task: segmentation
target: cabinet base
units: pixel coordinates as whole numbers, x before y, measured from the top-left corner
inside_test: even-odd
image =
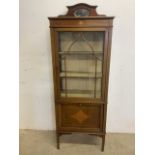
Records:
[[[83,133],[86,134],[93,136],[98,136],[102,138],[102,142],[101,149],[102,153],[104,151],[105,141],[105,134],[103,133]],[[57,145],[57,149],[60,149],[60,136],[62,135],[69,134],[78,133],[76,132],[57,132],[56,135]]]

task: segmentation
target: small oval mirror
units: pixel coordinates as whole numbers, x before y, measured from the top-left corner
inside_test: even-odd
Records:
[[[78,17],[83,16],[89,16],[89,11],[86,9],[77,9],[76,11],[75,9],[74,16]]]

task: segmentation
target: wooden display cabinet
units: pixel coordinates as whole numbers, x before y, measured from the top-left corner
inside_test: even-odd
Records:
[[[63,15],[56,17],[49,17],[51,35],[52,53],[53,67],[54,85],[56,117],[57,148],[59,148],[59,137],[64,134],[68,134],[78,132],[102,137],[102,152],[104,148],[106,129],[106,124],[107,102],[108,86],[111,43],[113,21],[114,17],[109,17],[105,15],[98,15],[96,12],[96,6],[92,6],[85,4],[81,3],[73,6],[68,6],[68,11],[67,15]]]

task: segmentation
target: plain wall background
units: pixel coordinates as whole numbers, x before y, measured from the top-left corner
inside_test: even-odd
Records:
[[[80,0],[20,0],[20,129],[28,129],[55,130],[55,114],[53,94],[53,83],[52,64],[50,38],[49,23],[47,17],[50,16],[56,16],[67,12],[66,6],[82,2],[83,3],[87,3],[91,5],[98,5],[97,12],[100,14],[113,15],[115,16],[113,33],[111,61],[109,91],[107,123],[107,132],[134,132],[134,0],[88,0],[78,1]]]

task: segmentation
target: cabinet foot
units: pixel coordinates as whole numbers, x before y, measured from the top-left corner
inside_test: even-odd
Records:
[[[58,132],[56,135],[57,145],[57,149],[60,149],[60,139],[59,141],[60,136]]]
[[[103,135],[102,138],[102,142],[101,151],[103,152],[104,151],[105,139],[105,135]]]

